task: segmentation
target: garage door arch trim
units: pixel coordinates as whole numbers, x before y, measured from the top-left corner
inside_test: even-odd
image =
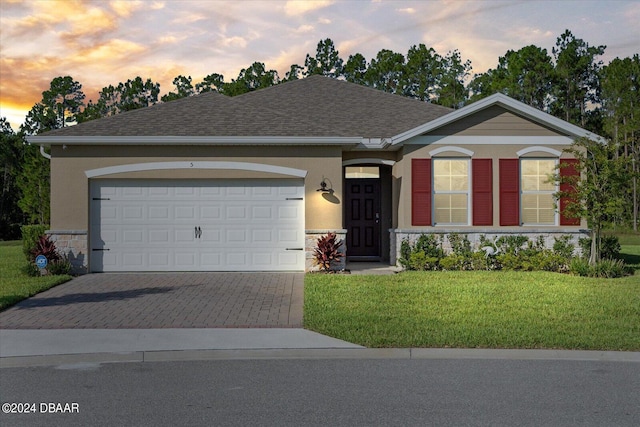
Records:
[[[247,162],[217,161],[176,161],[172,162],[154,162],[130,164],[113,166],[89,170],[85,171],[85,175],[89,178],[93,178],[108,175],[121,173],[145,171],[158,170],[181,169],[212,169],[243,170],[272,173],[301,178],[306,177],[308,171],[299,169],[273,165]]]

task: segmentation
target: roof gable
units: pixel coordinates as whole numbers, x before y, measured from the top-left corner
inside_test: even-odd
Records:
[[[458,121],[469,118],[471,116],[480,112],[497,106],[516,115],[539,125],[544,128],[549,129],[559,134],[571,137],[585,137],[596,140],[602,137],[523,103],[500,93],[497,93],[448,114],[403,133],[397,135],[393,138],[392,145],[398,145],[413,137],[429,133],[436,134],[442,129]]]

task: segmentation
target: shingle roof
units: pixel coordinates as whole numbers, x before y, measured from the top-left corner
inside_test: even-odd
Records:
[[[304,79],[289,82],[234,97],[229,97],[216,93],[206,93],[79,124],[42,134],[48,136],[201,136],[224,137],[270,136],[295,137],[343,137],[388,138],[414,128],[451,112],[451,109],[347,82],[320,76],[311,76]]]

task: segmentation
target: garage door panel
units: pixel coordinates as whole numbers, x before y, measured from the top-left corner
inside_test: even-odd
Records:
[[[91,255],[95,258],[91,261],[98,262],[104,266],[105,271],[108,271],[108,269],[115,268],[118,264],[118,254],[114,253],[106,252],[97,252]]]
[[[122,240],[123,244],[128,245],[130,244],[140,246],[144,244],[149,239],[145,239],[143,235],[144,233],[140,230],[125,230],[122,234]]]
[[[125,267],[129,267],[136,270],[140,268],[145,265],[145,254],[138,252],[128,251],[122,254],[122,262]]]
[[[173,242],[168,243],[174,243],[178,244],[183,243],[190,243],[194,242],[195,238],[195,231],[194,226],[186,229],[183,227],[175,227],[173,235],[174,237]]]
[[[225,264],[227,267],[231,269],[244,270],[248,264],[247,259],[247,253],[243,252],[238,252],[230,251],[225,254],[226,261]]]
[[[96,247],[100,246],[104,244],[112,245],[118,242],[118,229],[104,229],[101,234],[92,234],[92,240],[91,238],[92,247]]]
[[[218,229],[209,229],[205,228],[202,232],[202,236],[198,238],[204,245],[213,243],[218,244],[222,242],[222,230]]]
[[[273,242],[273,235],[272,230],[258,229],[256,229],[251,231],[251,242],[256,243],[269,243]]]
[[[198,257],[196,252],[192,250],[185,250],[187,251],[176,252],[174,255],[175,262],[175,266],[179,269],[188,268],[190,269],[196,267],[196,260]]]
[[[147,194],[144,195],[151,198],[156,197],[164,198],[170,195],[170,190],[168,187],[164,186],[151,186],[143,188],[142,187],[142,191]]]
[[[172,219],[170,210],[167,206],[149,205],[148,208],[148,220],[163,220],[167,221]]]
[[[155,245],[161,244],[163,245],[171,243],[169,230],[165,228],[158,229],[154,229],[150,228],[148,231],[148,243]]]
[[[247,234],[246,229],[242,228],[243,229],[233,229],[227,228],[225,231],[225,236],[226,238],[225,243],[229,244],[229,246],[238,246],[245,247],[249,242],[247,239]]]
[[[244,205],[233,205],[224,207],[224,220],[229,221],[245,221],[249,219],[247,215],[247,207]]]
[[[214,187],[204,187],[200,188],[200,195],[203,199],[210,198],[219,199],[223,192],[223,188],[220,186],[216,186]]]
[[[221,206],[211,205],[205,205],[200,207],[200,219],[207,222],[221,219]]]
[[[184,205],[186,206],[179,206],[175,208],[175,217],[174,217],[176,221],[187,220],[192,221],[198,219],[196,214],[196,210],[194,206]]]
[[[168,251],[156,252],[155,251],[148,254],[148,260],[149,266],[154,267],[161,269],[166,266],[170,265],[169,259],[169,255]]]
[[[207,267],[212,270],[220,270],[222,265],[221,261],[222,257],[220,252],[215,252],[206,249],[199,252],[200,261],[200,265]]]
[[[304,270],[304,251],[286,249],[301,249],[304,245],[304,190],[302,180],[182,180],[162,181],[140,180],[94,180],[91,185],[91,267],[93,271],[229,271]]]
[[[287,228],[285,229],[278,229],[277,232],[278,232],[277,237],[278,235],[277,241],[284,244],[290,244],[299,242],[305,238],[299,230],[292,230]]]
[[[298,206],[281,206],[278,210],[278,217],[277,219],[281,220],[285,219],[294,220],[300,215]]]
[[[278,258],[277,263],[280,265],[287,267],[295,268],[295,266],[300,264],[301,262],[304,263],[304,251],[288,251],[286,252],[282,252],[277,254]]]
[[[273,206],[253,206],[251,212],[251,220],[265,220],[270,221],[274,219],[273,210],[274,212]]]

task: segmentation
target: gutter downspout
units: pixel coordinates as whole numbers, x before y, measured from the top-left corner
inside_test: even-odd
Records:
[[[51,155],[46,153],[42,144],[40,147],[40,152],[42,156],[49,160],[51,160]]]

